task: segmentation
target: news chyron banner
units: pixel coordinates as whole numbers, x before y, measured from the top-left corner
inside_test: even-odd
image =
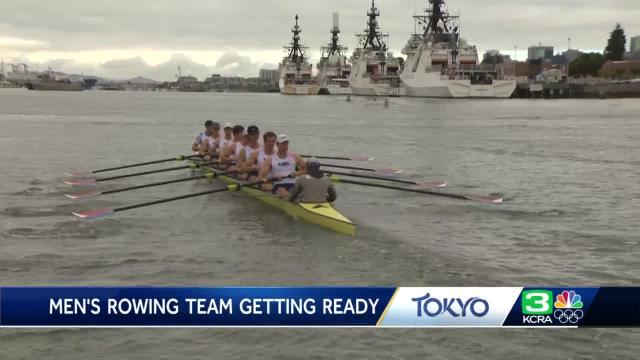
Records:
[[[640,327],[640,288],[581,288],[569,287],[547,288],[499,287],[495,288],[405,287],[223,287],[216,288],[157,287],[0,287],[0,327],[406,327]]]

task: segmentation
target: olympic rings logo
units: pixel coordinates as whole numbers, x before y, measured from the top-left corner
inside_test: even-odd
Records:
[[[563,309],[556,309],[553,314],[554,318],[556,318],[561,324],[565,324],[569,323],[571,324],[575,324],[585,316],[583,311],[579,309],[575,310],[569,309],[561,310]]]

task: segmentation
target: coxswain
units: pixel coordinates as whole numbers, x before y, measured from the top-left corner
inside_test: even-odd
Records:
[[[192,151],[197,152],[199,152],[201,143],[202,143],[204,139],[212,134],[213,130],[213,121],[211,120],[206,120],[205,125],[205,131],[202,132],[197,135],[192,146]]]
[[[320,164],[317,159],[311,158],[306,163],[306,174],[296,178],[295,184],[289,193],[289,201],[296,203],[318,203],[333,202],[336,200],[337,196],[335,189],[331,181],[320,168]]]
[[[289,192],[294,186],[296,177],[305,173],[306,164],[302,157],[295,153],[289,152],[289,140],[287,136],[283,134],[278,134],[276,141],[276,146],[277,150],[274,155],[266,159],[256,181],[264,182],[263,187],[264,190],[271,190],[274,195],[283,198],[288,198]],[[298,166],[298,171],[295,170]]]

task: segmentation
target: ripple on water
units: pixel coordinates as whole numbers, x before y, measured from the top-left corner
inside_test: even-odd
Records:
[[[66,221],[57,223],[51,227],[20,227],[8,229],[4,232],[4,236],[8,238],[25,239],[84,239],[96,239],[111,236],[115,236],[121,234],[123,230],[129,227],[116,220],[86,221],[76,220],[78,221]]]
[[[70,212],[77,210],[77,205],[73,204],[67,204],[65,205],[61,205],[50,207],[35,207],[21,206],[9,207],[2,210],[0,214],[5,216],[17,218],[34,217],[68,216],[72,213]]]

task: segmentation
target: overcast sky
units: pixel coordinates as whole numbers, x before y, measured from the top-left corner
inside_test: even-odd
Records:
[[[341,20],[341,42],[352,50],[356,42],[355,34],[365,27],[370,0],[118,0],[9,0],[0,7],[0,57],[6,61],[24,61],[38,71],[50,66],[55,70],[98,75],[113,78],[128,78],[139,75],[159,80],[172,80],[179,64],[184,75],[190,73],[202,79],[214,72],[226,75],[256,76],[260,67],[276,67],[283,54],[282,46],[290,41],[290,30],[295,14],[299,13],[304,45],[309,46],[309,54],[315,63],[320,55],[319,47],[329,41],[332,12],[339,11]],[[499,49],[513,56],[515,45],[518,49],[517,59],[525,59],[527,46],[541,42],[564,52],[570,36],[572,48],[603,50],[608,34],[618,21],[625,28],[628,38],[640,34],[640,0],[606,0],[597,2],[581,0],[451,0],[447,2],[450,12],[462,15],[462,35],[482,52],[488,49]],[[398,55],[413,28],[412,15],[425,7],[426,1],[400,0],[377,0],[382,30],[390,35],[389,47]]]

